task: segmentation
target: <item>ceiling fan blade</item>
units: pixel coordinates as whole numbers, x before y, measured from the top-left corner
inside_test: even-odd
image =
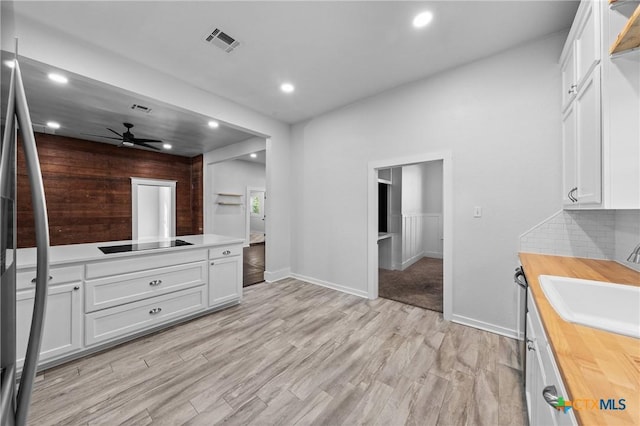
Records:
[[[122,139],[123,137],[123,135],[119,133],[112,129],[108,128],[106,129],[117,135]]]
[[[122,139],[123,138],[119,138],[108,136],[99,135],[95,134],[87,134],[81,133],[81,135],[88,136],[98,137],[108,139],[118,140],[121,141]]]
[[[162,143],[162,141],[161,140],[151,139],[138,138],[134,138],[133,141],[135,143]]]
[[[154,146],[148,144],[144,142],[139,142],[139,140],[136,140],[134,143],[135,145],[140,146],[151,149],[156,150],[160,150],[160,149]]]

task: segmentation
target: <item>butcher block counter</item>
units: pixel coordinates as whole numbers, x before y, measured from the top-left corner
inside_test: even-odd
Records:
[[[565,398],[572,400],[587,399],[626,399],[625,410],[578,409],[574,410],[577,421],[583,425],[615,425],[640,424],[640,339],[625,336],[564,321],[556,312],[545,296],[538,280],[539,275],[552,275],[640,286],[640,273],[615,262],[611,261],[546,255],[527,253],[519,253],[528,283],[540,316],[563,381],[569,395]]]

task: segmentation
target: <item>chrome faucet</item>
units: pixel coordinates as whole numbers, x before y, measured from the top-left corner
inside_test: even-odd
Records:
[[[632,252],[628,258],[627,261],[635,263],[640,264],[640,244],[638,244]]]

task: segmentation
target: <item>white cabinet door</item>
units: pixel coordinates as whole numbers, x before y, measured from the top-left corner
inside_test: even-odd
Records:
[[[577,155],[577,196],[580,206],[595,206],[601,204],[602,196],[602,157],[601,108],[600,73],[601,68],[597,67],[580,89],[575,100]]]
[[[536,383],[539,367],[535,354],[535,345],[536,337],[534,332],[529,314],[527,314],[526,329],[527,340],[525,348],[526,352],[526,359],[525,394],[529,424],[533,425],[534,423],[532,417],[534,410],[534,405],[533,396],[536,390]]]
[[[209,306],[213,306],[218,305],[241,298],[242,292],[242,256],[234,256],[232,257],[216,259],[210,261],[209,274]]]
[[[577,83],[579,89],[584,84],[587,77],[600,60],[600,23],[598,2],[589,0],[584,2],[581,6],[577,26],[578,24],[574,45],[574,54],[576,58],[575,83]]]
[[[80,282],[48,287],[48,296],[44,324],[44,330],[40,353],[39,363],[44,362],[75,351],[81,348],[82,301],[81,288]],[[17,361],[21,369],[26,352],[35,296],[35,290],[17,291],[16,313],[17,333],[16,339]]]
[[[572,102],[563,115],[562,124],[562,144],[563,166],[563,179],[562,183],[563,199],[563,204],[566,206],[575,205],[574,190],[577,187],[576,182],[576,153],[577,149],[576,144],[576,123],[575,104]]]
[[[540,351],[544,349],[540,346],[536,345],[535,356],[535,379],[534,377],[535,387],[531,395],[532,401],[532,410],[530,418],[530,425],[537,425],[556,426],[557,424],[556,419],[554,414],[555,408],[551,407],[545,400],[543,396],[543,390],[546,385],[546,376],[540,358]]]
[[[575,51],[572,47],[568,52],[561,65],[562,81],[562,110],[564,111],[574,98],[577,92],[577,86],[575,72]]]

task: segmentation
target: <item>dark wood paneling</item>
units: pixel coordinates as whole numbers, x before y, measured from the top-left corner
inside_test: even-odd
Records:
[[[53,135],[35,134],[43,177],[49,220],[51,245],[57,245],[131,239],[131,177],[176,180],[176,235],[202,234],[202,155],[192,158],[127,148]],[[35,238],[28,177],[26,173],[22,149],[20,145],[18,151],[17,195],[18,247],[30,247],[35,245]]]
[[[203,156],[200,155],[192,158],[191,174],[192,176],[192,229],[194,234],[203,234]]]

